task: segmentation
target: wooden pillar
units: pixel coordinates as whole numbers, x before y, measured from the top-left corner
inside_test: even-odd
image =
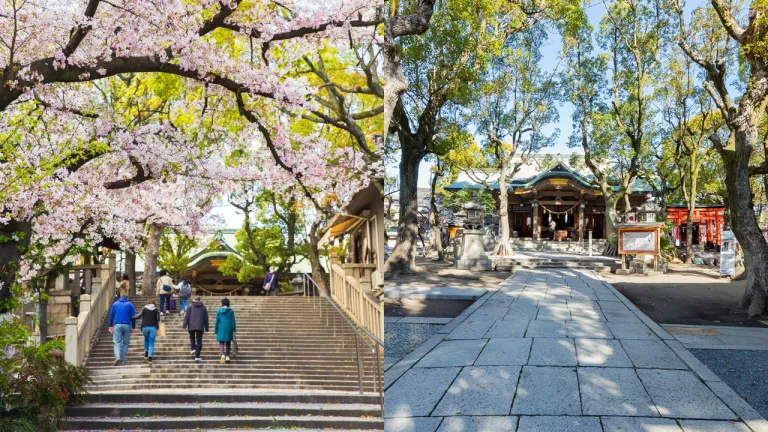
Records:
[[[540,223],[539,218],[538,203],[534,202],[532,205],[533,211],[533,241],[540,241],[540,232],[539,225]]]
[[[578,218],[578,240],[583,242],[584,238],[584,212],[585,204],[583,201],[578,204],[579,209]]]

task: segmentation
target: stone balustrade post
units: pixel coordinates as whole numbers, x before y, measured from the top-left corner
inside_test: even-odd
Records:
[[[73,316],[65,318],[65,359],[67,362],[76,366],[80,366],[78,335],[78,318]]]
[[[80,310],[79,308],[80,314],[78,315],[88,314],[90,313],[91,307],[91,299],[92,295],[86,294],[85,294],[80,297]]]
[[[91,292],[88,298],[97,297],[100,292],[101,292],[103,279],[99,278],[100,277],[96,277],[92,279],[91,288]],[[81,297],[81,302],[82,300],[82,295]]]

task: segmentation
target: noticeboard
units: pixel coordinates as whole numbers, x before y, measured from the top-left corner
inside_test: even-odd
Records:
[[[720,275],[734,276],[735,274],[736,260],[738,248],[738,243],[732,231],[727,231],[723,230],[721,237],[722,245],[721,243],[720,262]]]
[[[619,254],[650,254],[657,255],[659,252],[659,228],[654,228],[639,227],[635,228],[619,228]]]

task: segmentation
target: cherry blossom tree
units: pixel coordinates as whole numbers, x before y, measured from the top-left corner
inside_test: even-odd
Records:
[[[326,1],[260,2],[222,1],[184,2],[127,1],[109,2],[93,0],[70,5],[57,2],[7,2],[0,5],[0,130],[3,205],[0,209],[0,301],[9,297],[13,282],[43,275],[49,268],[73,260],[67,245],[109,240],[130,248],[139,248],[144,231],[135,225],[142,223],[198,229],[214,195],[219,195],[233,182],[252,180],[279,193],[295,194],[321,208],[316,191],[325,191],[338,196],[349,196],[366,182],[339,181],[350,171],[361,179],[381,168],[376,164],[363,165],[359,152],[333,145],[320,131],[296,132],[292,114],[308,115],[322,111],[314,95],[320,90],[295,71],[297,63],[323,46],[365,35],[374,40],[380,12],[371,1]],[[176,113],[135,122],[135,116],[117,113],[99,97],[105,81],[124,79],[127,73],[178,77],[187,91],[204,94],[184,107],[157,107],[159,111]],[[178,125],[179,117],[211,118],[203,128]],[[238,113],[239,117],[222,126],[214,119],[216,110]],[[21,256],[34,245],[43,246],[33,261]]]

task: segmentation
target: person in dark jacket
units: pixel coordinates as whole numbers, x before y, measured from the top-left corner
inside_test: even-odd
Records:
[[[196,296],[193,303],[189,308],[184,317],[183,327],[189,331],[192,350],[191,354],[195,354],[195,361],[202,361],[200,354],[202,350],[202,343],[203,333],[209,331],[209,321],[207,309],[201,300],[200,296]]]
[[[263,287],[266,292],[267,297],[270,295],[277,296],[278,284],[277,276],[275,267],[271,266],[269,269],[269,273],[265,276],[264,283]]]
[[[235,312],[230,307],[230,301],[227,297],[221,300],[222,307],[218,309],[215,321],[215,331],[217,340],[220,346],[220,355],[221,353],[220,363],[223,364],[230,361],[231,343],[236,332]],[[226,356],[225,353],[225,345],[226,347]]]
[[[111,305],[109,319],[109,330],[113,335],[114,351],[115,359],[114,366],[118,366],[121,363],[126,363],[125,359],[128,349],[130,341],[130,336],[135,330],[135,321],[133,318],[135,314],[135,310],[133,305],[125,295]]]
[[[138,315],[133,318],[135,319],[142,318],[142,322],[141,329],[144,336],[144,357],[151,366],[154,353],[155,341],[161,318],[159,311],[154,303],[154,298],[149,298],[146,304]]]

